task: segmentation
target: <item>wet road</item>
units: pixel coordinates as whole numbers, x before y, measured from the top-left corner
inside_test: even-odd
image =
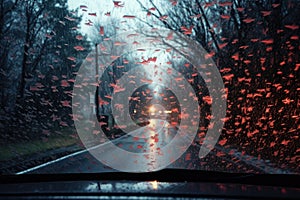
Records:
[[[166,122],[162,120],[151,120],[149,125],[136,130],[127,135],[121,137],[113,141],[114,145],[102,144],[98,147],[94,148],[92,152],[105,157],[117,160],[120,166],[129,166],[134,169],[135,163],[126,158],[122,157],[116,149],[115,145],[125,151],[139,154],[152,152],[154,156],[158,155],[156,152],[172,141],[176,135],[177,130]],[[205,158],[199,159],[198,154],[200,149],[200,145],[191,145],[182,155],[181,157],[170,164],[167,168],[179,168],[205,170],[214,171],[258,173],[258,172],[263,173],[267,171],[269,172],[273,170],[274,173],[283,172],[267,163],[263,163],[259,161],[256,162],[254,158],[250,159],[245,155],[241,156],[241,154],[237,151],[226,149],[222,146],[216,145],[215,149],[208,154]],[[48,164],[46,163],[42,166],[30,171],[29,173],[96,173],[101,172],[118,171],[105,165],[92,155],[89,151],[85,150],[77,154],[68,156],[64,158]],[[158,157],[154,157],[153,160],[154,164],[158,164],[155,162]],[[101,155],[97,153],[101,151]]]
[[[123,150],[134,153],[151,153],[155,154],[157,150],[161,149],[170,142],[171,142],[177,132],[175,128],[170,126],[167,122],[163,120],[159,120],[151,119],[149,125],[140,128],[126,135],[112,141],[110,145],[105,143],[97,146],[95,149],[91,150],[94,154],[94,156],[88,151],[83,152],[77,155],[71,156],[59,161],[42,167],[32,171],[29,173],[79,173],[86,172],[90,173],[112,171],[116,171],[113,169],[105,165],[96,158],[95,159],[95,154],[101,152],[101,156],[105,156],[115,155],[119,152],[114,152],[116,147]],[[120,165],[125,165],[124,161],[120,161]]]

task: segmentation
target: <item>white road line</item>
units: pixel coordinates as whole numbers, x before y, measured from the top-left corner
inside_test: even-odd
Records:
[[[41,168],[52,164],[66,159],[72,157],[89,151],[100,147],[108,143],[112,142],[113,141],[109,141],[104,143],[103,143],[80,151],[64,156],[55,160],[50,161],[34,167],[28,169],[23,171],[17,172],[16,175],[24,174]],[[137,133],[141,132],[136,130],[131,133],[132,134],[127,134],[121,137],[114,140],[115,143],[117,141],[123,139],[129,136],[129,135],[134,136],[138,134],[135,132],[139,132]]]
[[[16,175],[24,174],[38,169],[49,165],[66,159],[72,157],[86,152],[90,150],[92,150],[99,147],[100,146],[106,144],[104,143],[99,145],[98,145],[91,148],[82,150],[68,155],[62,157],[55,160],[50,161],[34,167],[20,172],[17,172]]]

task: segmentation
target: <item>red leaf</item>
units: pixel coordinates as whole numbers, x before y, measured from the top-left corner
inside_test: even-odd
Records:
[[[297,25],[285,25],[286,28],[290,29],[295,30],[299,29],[299,26]]]
[[[228,139],[225,139],[221,140],[217,143],[220,144],[222,146],[226,144],[227,140]]]

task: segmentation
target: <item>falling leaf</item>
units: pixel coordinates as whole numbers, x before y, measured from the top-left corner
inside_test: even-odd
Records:
[[[76,62],[76,58],[74,57],[68,57],[67,59],[72,61],[75,62]]]
[[[292,100],[288,98],[285,99],[281,101],[285,104],[289,104],[295,100]]]
[[[98,15],[95,13],[88,13],[88,15],[96,17]]]
[[[264,17],[268,16],[273,12],[271,11],[261,11],[261,12]]]
[[[185,156],[185,160],[188,161],[192,160],[191,159],[191,153],[187,153]]]
[[[240,12],[243,12],[244,10],[244,8],[243,7],[239,7],[236,9]]]
[[[165,39],[169,40],[172,40],[173,38],[173,32],[169,32],[167,38]]]
[[[90,20],[89,20],[83,24],[85,24],[85,25],[89,26],[93,26],[93,22]]]
[[[279,4],[272,4],[273,9],[274,8],[276,8],[281,5]]]
[[[178,0],[171,0],[171,4],[172,6],[176,6],[178,2],[176,1]]]
[[[84,47],[80,46],[75,46],[74,49],[78,51],[84,51],[86,49]]]
[[[247,18],[242,21],[246,23],[251,23],[255,21],[256,20],[251,18]]]
[[[80,9],[86,9],[89,8],[85,5],[80,5]]]
[[[71,101],[64,100],[66,101],[61,101],[62,106],[67,107],[71,107],[70,102]]]
[[[73,18],[68,16],[68,15],[64,17],[66,19],[70,21],[74,21],[77,20]]]
[[[203,99],[203,101],[207,103],[209,105],[211,105],[213,101],[212,97],[210,96],[205,96],[201,98]]]
[[[230,15],[221,15],[222,20],[223,19],[227,19],[226,20],[230,19]]]
[[[221,43],[223,44],[219,44],[219,48],[222,49],[226,46],[227,46],[228,43]]]
[[[99,32],[101,36],[104,36],[104,27],[102,26],[100,26],[100,28]]]
[[[232,58],[236,61],[240,60],[239,59],[239,53],[237,53],[232,56],[230,57]]]
[[[77,35],[76,38],[78,40],[82,40],[83,38],[83,36],[81,35]]]
[[[206,2],[205,1],[204,6],[205,9],[214,5],[216,3],[214,2]]]
[[[226,80],[229,81],[234,77],[234,74],[228,74],[226,75],[221,76]]]
[[[63,21],[60,21],[58,22],[65,26],[67,24]]]
[[[298,35],[294,35],[289,38],[292,40],[299,40],[299,36]]]
[[[193,15],[189,17],[192,18],[196,18],[197,19],[201,17],[203,15],[199,14],[196,14],[198,15]]]
[[[221,2],[217,3],[220,5],[218,6],[224,7],[228,6],[232,6],[233,3],[229,1],[227,2]]]
[[[296,30],[299,29],[299,25],[285,25],[285,27],[292,30]]]
[[[212,58],[215,54],[215,52],[211,52],[206,54],[205,55],[205,59],[207,59]]]
[[[66,80],[62,80],[61,82],[61,86],[64,87],[69,87],[70,85]]]
[[[136,18],[135,17],[134,15],[124,15],[123,18],[132,19]]]
[[[260,41],[265,44],[273,44],[274,40],[272,39],[268,39]]]
[[[113,1],[114,5],[114,7],[118,8],[123,7],[124,7],[124,3],[123,3],[120,1]]]
[[[195,27],[193,25],[188,28],[184,26],[181,26],[181,30],[185,33],[184,34],[188,35],[192,34],[192,29]]]
[[[151,62],[156,62],[157,58],[158,57],[151,57],[146,60],[142,59],[144,60],[141,62],[136,63],[138,64],[146,65],[149,64]]]
[[[164,15],[159,18],[161,21],[166,21],[168,17],[168,15]]]
[[[287,144],[291,142],[288,140],[284,140],[280,143],[283,145],[289,145]]]

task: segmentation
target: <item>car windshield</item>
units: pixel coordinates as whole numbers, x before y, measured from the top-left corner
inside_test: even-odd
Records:
[[[150,172],[168,168],[238,173],[299,174],[300,150],[299,132],[300,100],[299,72],[300,68],[299,49],[300,0],[162,0],[103,0],[1,0],[0,8],[0,174],[48,173],[76,173],[127,172]]]

